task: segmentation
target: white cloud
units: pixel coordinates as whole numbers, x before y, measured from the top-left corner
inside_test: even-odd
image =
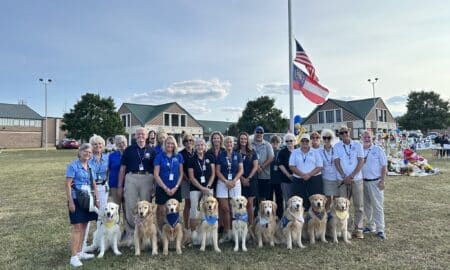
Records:
[[[182,105],[188,112],[192,114],[199,115],[210,113],[212,110],[208,107],[206,103],[201,103],[191,102]]]
[[[394,96],[389,98],[385,100],[386,104],[395,105],[405,105],[408,97],[405,95],[401,95],[403,96]]]
[[[226,107],[222,107],[221,110],[225,112],[237,113],[241,113],[243,110],[244,109],[240,107],[224,106]]]
[[[257,90],[263,94],[278,95],[283,95],[288,94],[288,90],[289,86],[285,83],[275,82],[274,83],[262,84],[257,84]]]

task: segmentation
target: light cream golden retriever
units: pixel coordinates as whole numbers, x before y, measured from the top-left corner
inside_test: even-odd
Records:
[[[327,216],[326,208],[325,207],[327,199],[325,195],[319,194],[314,194],[309,197],[310,203],[311,201],[311,206],[308,212],[307,223],[307,228],[309,239],[311,244],[315,244],[316,237],[322,241],[322,242],[327,243],[327,241],[325,238],[326,234]]]
[[[247,203],[247,199],[243,196],[238,196],[231,199],[232,213],[232,227],[234,238],[235,245],[234,247],[234,251],[238,252],[239,248],[239,241],[241,238],[242,244],[242,250],[247,252],[246,241],[248,230],[248,224]]]
[[[276,221],[276,215],[275,215],[277,207],[276,203],[272,201],[268,200],[260,201],[258,217],[255,221],[254,229],[258,244],[258,247],[263,247],[263,242],[270,243],[270,247],[275,245]]]
[[[302,233],[304,222],[304,216],[303,199],[298,196],[292,196],[288,201],[282,218],[280,221],[280,227],[282,231],[283,239],[287,246],[287,249],[292,249],[292,242],[295,241],[298,247],[302,248],[306,247],[302,243]]]
[[[342,236],[345,243],[352,243],[348,240],[351,239],[351,235],[347,232],[347,228],[349,213],[350,202],[347,198],[343,197],[336,197],[333,201],[331,212],[332,218],[330,221],[331,225],[331,232],[334,243],[338,243],[338,235]]]
[[[183,226],[181,223],[181,218],[179,213],[180,207],[179,202],[175,199],[169,199],[166,203],[166,218],[164,223],[162,227],[162,235],[163,251],[163,255],[168,255],[169,242],[175,242],[176,248],[176,254],[182,254],[182,250],[181,250],[183,238]]]
[[[197,234],[199,238],[197,242],[201,242],[200,251],[205,251],[206,244],[212,243],[213,247],[216,252],[221,252],[221,251],[218,245],[218,203],[217,199],[210,195],[203,197],[200,203],[201,224],[198,227],[198,232]],[[195,242],[195,239],[192,240]]]
[[[144,200],[137,202],[136,210],[135,225],[134,238],[135,252],[135,256],[140,256],[142,248],[151,244],[152,248],[152,255],[158,255],[157,238],[157,227],[156,229],[154,214],[156,210],[156,205],[154,206],[149,202]]]

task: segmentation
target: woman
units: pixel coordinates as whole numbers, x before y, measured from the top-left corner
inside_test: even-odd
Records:
[[[163,148],[164,142],[167,138],[167,133],[162,131],[158,133],[157,138],[157,143],[158,143],[154,148],[154,149],[156,153],[157,154],[161,153]]]
[[[177,146],[176,139],[171,135],[163,142],[162,152],[157,155],[154,161],[154,176],[157,184],[156,191],[157,217],[157,224],[160,229],[163,224],[165,213],[165,203],[170,199],[175,199],[181,202],[181,193],[180,186],[183,179],[183,158],[177,151]]]
[[[258,188],[257,181],[254,177],[258,170],[259,166],[258,158],[256,154],[252,149],[250,145],[248,132],[241,132],[238,136],[238,145],[235,150],[240,153],[243,163],[243,173],[240,180],[242,187],[242,196],[247,197],[247,206],[248,220],[249,224],[254,224],[254,199],[258,192]]]
[[[310,136],[311,138],[311,148],[315,150],[319,150],[321,147],[320,135],[317,131],[313,131]]]
[[[116,135],[114,139],[114,143],[117,150],[109,155],[108,164],[109,179],[108,182],[110,189],[109,194],[111,201],[119,205],[120,206],[122,202],[117,193],[118,187],[118,178],[121,162],[121,158],[127,146],[127,141],[125,136],[121,135]]]
[[[334,140],[334,132],[328,129],[324,129],[321,133],[322,139],[324,143],[323,147],[318,151],[321,155],[323,162],[322,172],[323,184],[324,193],[327,197],[326,209],[329,209],[333,197],[339,196],[339,190],[337,176],[337,172],[334,163],[334,150],[332,144],[331,144]]]
[[[212,187],[215,177],[215,170],[214,157],[206,153],[206,144],[204,139],[200,138],[195,141],[195,153],[193,158],[189,160],[188,165],[188,173],[190,184],[190,195],[192,206],[190,210],[190,227],[191,231],[195,231],[199,223],[198,214],[198,206],[201,195],[213,194]]]
[[[278,166],[278,169],[281,173],[281,185],[283,200],[286,206],[289,198],[293,196],[293,190],[292,186],[293,180],[293,175],[290,169],[289,164],[289,159],[291,154],[295,149],[295,145],[296,139],[295,135],[291,133],[287,133],[284,137],[284,142],[286,143],[286,147],[280,150],[278,157],[276,161]]]
[[[82,252],[82,245],[87,225],[91,221],[97,219],[97,214],[80,208],[75,192],[72,185],[79,189],[87,191],[91,191],[91,176],[88,162],[91,158],[92,154],[92,147],[90,143],[86,143],[81,145],[78,151],[78,159],[69,164],[66,171],[66,178],[65,187],[68,205],[70,222],[73,226],[71,236],[71,252],[70,265],[76,267],[82,266],[82,262],[80,260],[93,258],[94,255]],[[93,181],[92,186],[94,190],[95,197],[98,198],[98,193],[95,181]],[[95,205],[99,207],[99,201],[97,198]]]
[[[216,173],[218,177],[217,189],[216,196],[219,202],[219,217],[223,220],[224,236],[220,242],[223,242],[231,240],[231,235],[230,231],[231,227],[230,218],[229,199],[236,197],[241,195],[241,187],[240,178],[243,172],[243,167],[241,155],[233,148],[234,140],[232,136],[228,136],[224,139],[225,151],[220,152],[219,157],[216,163]]]
[[[150,130],[148,133],[148,137],[146,141],[146,144],[151,147],[155,147],[156,145],[156,132],[154,130]]]
[[[388,155],[392,157],[396,157],[398,153],[399,147],[399,145],[395,136],[392,132],[389,136],[388,143],[387,142]]]
[[[307,212],[310,206],[309,197],[315,194],[323,194],[323,184],[321,175],[319,175],[322,169],[323,163],[319,151],[312,149],[309,144],[310,135],[305,133],[301,137],[301,147],[293,151],[290,157],[289,162],[290,169],[294,174],[293,186],[294,194],[295,195],[302,197],[305,209]]]
[[[190,184],[188,172],[188,167],[189,161],[193,158],[194,154],[194,141],[193,136],[189,134],[185,134],[182,141],[184,148],[180,153],[182,156],[186,166],[183,166],[184,172],[183,180],[181,186],[181,194],[184,201],[183,216],[183,220],[187,222],[184,225],[186,229],[189,229],[189,222],[186,221],[190,218],[189,217],[191,205],[190,194]]]
[[[280,137],[276,135],[271,137],[270,142],[272,146],[274,153],[274,157],[275,157],[271,163],[270,170],[271,174],[270,187],[270,198],[273,198],[273,195],[275,195],[275,201],[278,206],[276,213],[279,219],[281,220],[283,213],[283,199],[281,187],[281,177],[280,172],[278,168],[277,161],[280,149],[280,145],[281,141]]]

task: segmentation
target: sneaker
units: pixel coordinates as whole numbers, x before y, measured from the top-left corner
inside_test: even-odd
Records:
[[[357,229],[359,230],[354,230],[352,234],[352,237],[359,239],[364,239],[364,237],[363,230],[361,230]]]
[[[385,232],[379,231],[381,232],[377,232],[376,235],[377,237],[383,240],[387,239],[386,238],[385,234],[383,233]]]
[[[77,257],[81,260],[88,260],[93,258],[96,256],[93,254],[83,252],[79,252],[78,254],[77,252]]]
[[[79,267],[83,266],[83,265],[78,256],[72,256],[70,259],[70,265],[74,267]]]
[[[375,233],[375,230],[370,229],[369,227],[365,227],[363,230],[363,233]]]

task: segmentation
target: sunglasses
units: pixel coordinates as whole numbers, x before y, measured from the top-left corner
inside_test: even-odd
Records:
[[[189,140],[184,140],[183,143],[192,142],[193,142],[193,139],[187,139]]]
[[[261,131],[257,131],[254,133],[259,134],[263,134],[263,132]]]
[[[330,140],[333,138],[330,136],[323,136],[322,139],[325,140]]]
[[[294,141],[292,140],[287,140],[284,142],[288,143],[292,143]]]
[[[348,131],[342,131],[338,133],[341,135],[348,134]]]
[[[305,139],[301,140],[302,143],[309,143],[309,140]]]

